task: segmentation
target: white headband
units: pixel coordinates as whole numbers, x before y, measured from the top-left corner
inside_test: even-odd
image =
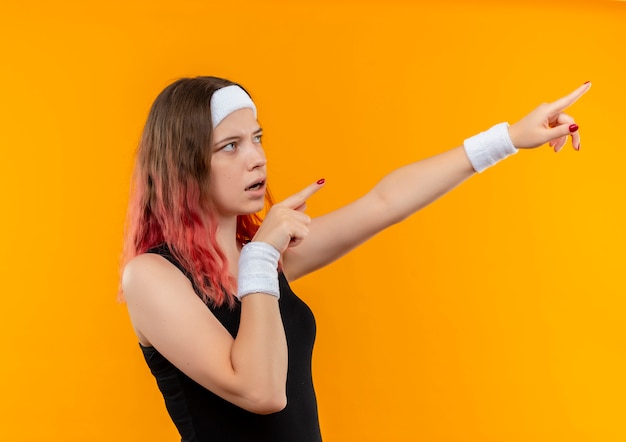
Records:
[[[256,108],[253,102],[247,93],[240,87],[236,85],[230,85],[216,90],[212,95],[210,104],[213,129],[226,117],[234,111],[245,108],[249,108],[253,110],[255,119],[257,115]]]

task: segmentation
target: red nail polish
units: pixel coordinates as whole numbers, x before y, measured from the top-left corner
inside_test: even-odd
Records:
[[[590,81],[587,81],[583,84],[587,84],[591,82]]]
[[[317,182],[318,185],[321,185],[325,183],[325,179],[323,177],[321,180],[320,178]]]
[[[577,124],[573,124],[569,126],[569,129],[570,133],[576,132],[578,129],[579,128]]]

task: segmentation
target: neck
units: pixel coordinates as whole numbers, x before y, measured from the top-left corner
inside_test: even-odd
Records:
[[[231,273],[236,276],[237,272],[238,262],[241,244],[238,244],[236,237],[237,221],[237,217],[230,217],[225,219],[220,219],[218,222],[218,228],[216,234],[218,244],[226,256]]]

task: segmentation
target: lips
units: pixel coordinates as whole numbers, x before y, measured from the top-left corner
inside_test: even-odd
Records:
[[[260,179],[254,182],[245,189],[247,191],[252,191],[259,190],[263,188],[265,184],[265,179]]]

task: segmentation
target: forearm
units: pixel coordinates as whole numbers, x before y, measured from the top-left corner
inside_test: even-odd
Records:
[[[268,413],[278,411],[283,408],[286,402],[287,348],[285,335],[278,302],[280,295],[277,269],[280,253],[277,249],[265,242],[252,241],[243,247],[240,254],[238,270],[238,285],[237,296],[241,303],[240,326],[231,351],[231,361],[234,374],[239,380],[239,388],[245,402],[250,403],[250,409],[258,413]]]
[[[243,389],[247,401],[253,404],[255,411],[261,413],[278,411],[284,407],[288,357],[286,340],[277,298],[264,294],[259,293],[246,296],[242,299],[240,327],[232,348],[231,357],[234,374],[244,381]]]
[[[378,199],[383,206],[381,212],[386,218],[387,224],[392,224],[398,222],[444,195],[470,177],[475,173],[463,147],[461,146],[431,157],[399,168],[384,177],[371,191],[369,196]]]

